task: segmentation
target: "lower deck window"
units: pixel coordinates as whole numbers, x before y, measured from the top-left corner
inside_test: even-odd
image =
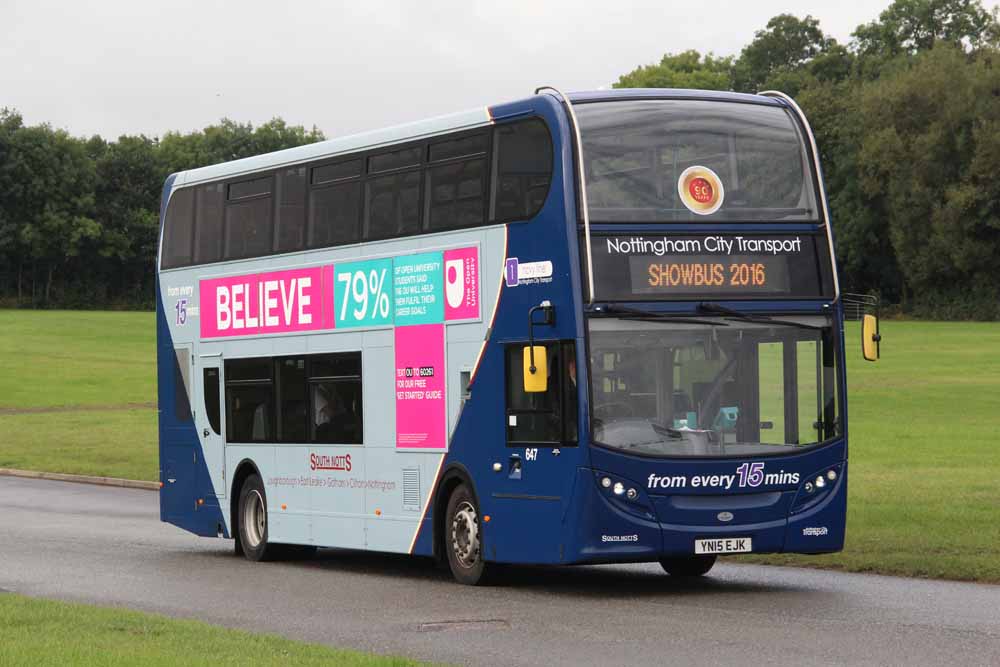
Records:
[[[544,342],[548,364],[547,392],[528,393],[524,391],[523,344],[513,345],[507,348],[507,440],[509,445],[547,445],[574,444],[577,440],[578,401],[577,395],[575,344],[571,342]]]
[[[267,442],[345,444],[362,444],[363,438],[361,352],[273,358],[238,359],[226,361],[226,399],[227,413],[226,436],[228,442]]]

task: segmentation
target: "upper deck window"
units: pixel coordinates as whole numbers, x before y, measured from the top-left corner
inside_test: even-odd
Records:
[[[541,209],[548,193],[553,171],[553,156],[552,141],[544,122],[539,119],[531,119],[499,126],[495,129],[496,171],[494,187],[493,216],[496,221],[523,220],[532,217]]]
[[[801,136],[791,116],[781,107],[754,104],[684,100],[641,100],[579,104],[575,108],[581,126],[590,218],[593,222],[786,221],[818,220],[814,182]]]
[[[161,262],[161,268],[165,269],[188,265],[192,262],[193,212],[193,191],[189,189],[182,189],[175,192],[170,198],[164,224],[163,247]]]

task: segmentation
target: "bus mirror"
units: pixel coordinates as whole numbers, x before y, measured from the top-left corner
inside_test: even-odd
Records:
[[[548,373],[546,348],[542,346],[524,346],[523,351],[523,367],[524,389],[525,393],[533,393],[546,392]]]
[[[877,316],[867,314],[863,316],[862,329],[863,356],[866,361],[877,361],[879,358],[881,337],[879,333],[879,325]]]

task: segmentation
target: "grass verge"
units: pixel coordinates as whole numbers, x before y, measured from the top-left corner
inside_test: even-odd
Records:
[[[225,629],[194,621],[180,620],[125,610],[35,599],[7,593],[0,595],[0,665],[103,665],[203,665],[215,667],[226,665],[337,665],[349,667],[398,667],[422,664],[406,659],[375,655],[297,642],[270,635]]]
[[[13,414],[0,414],[0,467],[123,478],[127,479],[158,481],[157,426],[156,409],[134,409],[136,410]]]

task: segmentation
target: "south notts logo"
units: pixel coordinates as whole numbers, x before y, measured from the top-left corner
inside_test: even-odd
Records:
[[[352,467],[350,454],[330,456],[310,453],[310,470],[320,470],[341,471],[350,472]]]

